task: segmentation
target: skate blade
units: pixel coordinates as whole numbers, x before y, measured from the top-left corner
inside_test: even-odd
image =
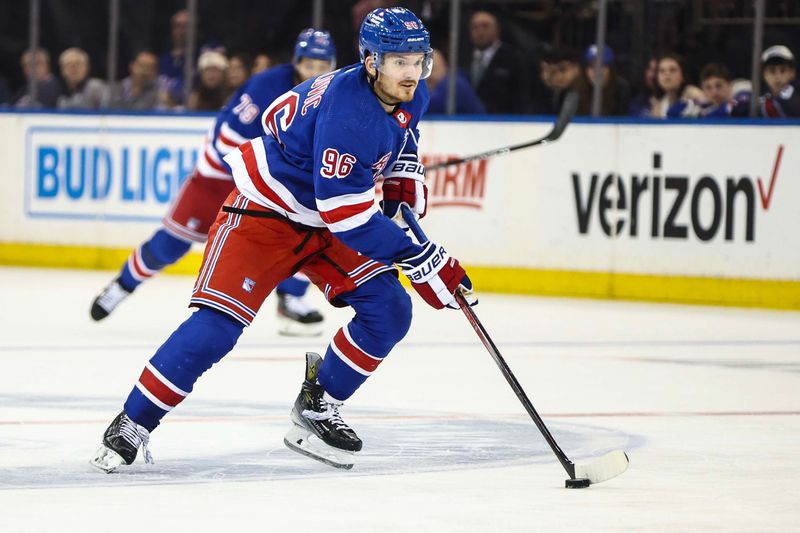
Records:
[[[90,459],[89,464],[93,467],[105,473],[112,473],[121,465],[126,464],[123,458],[118,453],[103,445],[95,452],[95,455]]]
[[[354,464],[354,453],[327,445],[303,427],[295,425],[289,431],[284,438],[284,443],[289,449],[335,468],[348,470],[353,468]]]
[[[323,331],[322,322],[308,324],[304,324],[288,318],[278,315],[278,321],[279,325],[278,329],[278,333],[283,336],[300,337],[314,337],[322,335]]]

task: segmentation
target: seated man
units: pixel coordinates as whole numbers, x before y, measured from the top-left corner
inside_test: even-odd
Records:
[[[428,111],[431,114],[445,114],[447,110],[447,100],[449,80],[452,75],[456,75],[456,90],[455,101],[456,105],[455,114],[486,114],[485,108],[465,76],[450,69],[444,54],[437,49],[433,49],[433,62],[431,74],[426,81],[430,92],[430,103]]]
[[[74,47],[66,50],[59,56],[59,65],[66,92],[58,97],[57,106],[61,109],[73,109],[96,110],[107,105],[108,94],[106,85],[102,80],[89,77],[90,71],[90,63],[88,54],[82,49]]]
[[[114,85],[111,92],[110,108],[116,109],[135,110],[139,111],[156,109],[158,105],[159,89],[157,78],[158,60],[157,56],[152,52],[145,50],[138,53],[129,66],[130,75]]]
[[[34,51],[25,51],[22,55],[20,61],[25,80],[25,84],[9,99],[17,108],[55,108],[59,97],[64,90],[59,80],[52,74],[50,64],[50,56],[46,49],[38,48]],[[35,77],[37,83],[35,100],[28,91],[31,77]]]

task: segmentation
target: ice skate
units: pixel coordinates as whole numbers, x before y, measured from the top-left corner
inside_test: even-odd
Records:
[[[115,418],[107,429],[103,437],[103,444],[89,461],[91,466],[107,473],[115,471],[119,466],[132,464],[136,457],[140,446],[142,447],[146,463],[154,463],[148,447],[149,439],[148,430],[132,421],[123,411]]]
[[[99,321],[107,317],[124,299],[128,297],[131,293],[121,286],[117,278],[104,288],[102,292],[97,296],[93,302],[90,312],[91,316],[95,321]]]
[[[278,304],[279,334],[287,336],[317,336],[322,334],[322,328],[323,316],[316,310],[311,308],[299,297],[283,293],[276,292],[278,300]]]
[[[338,410],[341,404],[332,399],[316,381],[323,360],[318,354],[309,352],[306,356],[306,377],[291,413],[291,418],[294,425],[285,436],[284,443],[292,450],[337,468],[352,469],[354,462],[354,454],[362,449],[362,442],[351,428],[342,420]]]

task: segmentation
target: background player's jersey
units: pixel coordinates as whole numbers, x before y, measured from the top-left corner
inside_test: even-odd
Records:
[[[359,64],[308,80],[276,99],[260,118],[267,134],[243,144],[226,157],[238,189],[252,201],[276,211],[292,220],[308,226],[326,227],[349,247],[373,259],[386,263],[416,255],[421,249],[393,222],[381,213],[375,204],[374,182],[401,153],[417,153],[417,125],[428,104],[429,98],[425,82],[420,83],[411,102],[401,104],[391,115],[385,112],[368,83],[364,67]]]
[[[198,159],[197,170],[203,176],[222,179],[231,179],[230,167],[222,160],[225,155],[247,140],[257,137],[263,134],[260,118],[261,113],[278,97],[294,86],[295,69],[291,63],[274,67],[251,77],[234,93],[216,117],[214,124],[205,138],[203,152]]]

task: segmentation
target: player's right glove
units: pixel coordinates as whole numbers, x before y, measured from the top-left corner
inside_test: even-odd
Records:
[[[451,257],[441,245],[429,241],[424,243],[422,252],[415,256],[399,261],[398,264],[411,282],[413,287],[428,304],[437,309],[448,307],[454,309],[460,308],[454,296],[456,290],[460,290],[471,307],[479,302],[474,295],[471,281],[457,260]]]
[[[381,205],[383,213],[404,229],[409,228],[402,216],[401,203],[409,206],[417,219],[424,217],[427,210],[427,188],[424,183],[425,175],[425,168],[418,160],[417,156],[413,154],[401,154],[385,174],[382,188],[383,198]]]

